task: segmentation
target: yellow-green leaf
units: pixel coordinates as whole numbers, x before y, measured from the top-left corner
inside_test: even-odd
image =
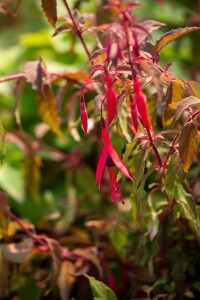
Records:
[[[49,23],[55,28],[55,26],[57,19],[57,1],[55,0],[42,0],[42,8],[47,18]]]
[[[180,28],[173,30],[170,31],[165,34],[158,40],[157,41],[155,46],[156,52],[160,52],[166,45],[178,38],[188,33],[193,31],[200,30],[200,27],[188,27],[184,28]]]
[[[192,93],[192,95],[198,98],[200,98],[200,84],[198,82],[194,81],[188,81],[187,84]]]
[[[166,103],[163,112],[162,121],[164,129],[165,128],[169,127],[173,122],[173,117],[174,111],[182,99],[183,95],[183,87],[180,81],[179,80],[175,80],[170,83],[167,94]]]
[[[73,285],[75,281],[75,268],[73,263],[69,261],[64,261],[61,266],[57,284],[58,284],[60,295],[61,300],[65,300],[69,299],[69,295]]]
[[[38,112],[40,116],[45,123],[49,125],[50,129],[55,133],[62,138],[63,138],[63,134],[60,129],[58,114],[57,114],[55,102],[53,94],[51,88],[48,84],[45,84],[43,87],[43,91],[41,95],[38,95],[36,99],[37,107]]]
[[[117,299],[113,291],[107,286],[102,282],[97,280],[93,277],[86,275],[84,275],[88,278],[91,288],[94,299],[95,300],[117,300]]]
[[[179,153],[181,160],[182,166],[184,171],[187,172],[191,165],[193,161],[196,154],[198,145],[198,141],[197,136],[196,138],[198,132],[196,127],[193,122],[189,122],[191,123],[187,123],[183,128],[179,138]]]
[[[8,227],[9,209],[9,202],[8,198],[6,194],[2,192],[0,192],[0,239],[1,239],[6,235]]]

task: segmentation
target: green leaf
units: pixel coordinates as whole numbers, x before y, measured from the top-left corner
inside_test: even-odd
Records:
[[[196,97],[192,96],[191,96],[184,98],[178,105],[175,111],[174,118],[174,122],[176,122],[180,117],[184,111],[185,110],[191,106],[199,105],[200,103],[200,99]]]
[[[169,163],[166,174],[165,173],[164,181],[165,189],[168,195],[171,200],[174,198],[175,194],[175,188],[177,184],[182,182],[183,180],[183,174],[184,176],[183,170],[180,164],[180,159],[177,153],[174,153],[171,157],[170,163]]]
[[[183,88],[181,83],[177,80],[178,81],[172,81],[169,86],[167,94],[166,103],[163,112],[162,121],[164,129],[165,128],[169,127],[173,122],[173,117],[174,111],[178,105],[178,103],[182,100],[183,94]]]
[[[175,195],[177,201],[182,207],[185,213],[186,217],[190,220],[196,220],[197,217],[196,206],[194,201],[190,194],[187,193],[184,188],[183,185],[180,184],[176,186],[176,190]]]
[[[57,1],[55,0],[42,0],[42,8],[50,24],[55,28],[55,26],[57,19]]]
[[[45,84],[43,87],[42,94],[37,96],[36,100],[38,112],[40,116],[45,123],[49,125],[50,129],[60,137],[63,138],[63,134],[60,129],[59,121],[58,116],[56,109],[55,101],[51,88],[48,84]]]
[[[117,300],[117,299],[113,291],[107,286],[104,283],[97,280],[93,277],[86,275],[84,275],[88,278],[94,299],[95,300]]]
[[[117,251],[119,255],[122,259],[125,253],[124,250],[123,252],[125,246],[127,242],[127,238],[126,231],[124,231],[121,227],[117,226],[118,227],[114,227],[109,233],[109,237],[111,241],[112,244]]]
[[[182,130],[179,139],[179,154],[181,159],[182,165],[184,171],[187,172],[191,165],[193,161],[197,151],[198,143],[197,133],[198,133],[197,129],[193,122],[190,122],[185,125]]]
[[[198,82],[194,81],[188,81],[187,84],[192,93],[192,95],[198,98],[200,98],[200,84]]]
[[[159,40],[158,39],[155,46],[156,52],[160,52],[166,45],[178,38],[188,33],[193,31],[200,30],[200,27],[187,27],[185,28],[180,28],[173,30],[172,30],[168,32],[162,36],[161,36]]]
[[[0,172],[0,186],[6,191],[8,195],[14,199],[16,201],[20,203],[23,203],[25,198],[25,181],[21,171],[13,167],[6,163],[4,163],[2,167],[1,165]]]

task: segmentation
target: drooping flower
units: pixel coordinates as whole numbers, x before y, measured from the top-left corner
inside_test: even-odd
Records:
[[[152,126],[149,118],[146,101],[145,97],[141,90],[140,83],[137,78],[134,78],[134,84],[135,98],[136,106],[142,122],[145,127],[148,131],[150,131],[152,130]]]
[[[117,200],[121,199],[120,200],[124,203],[124,201],[118,187],[113,168],[113,166],[116,166],[125,176],[131,180],[132,180],[132,176],[127,168],[124,164],[119,157],[117,153],[112,146],[110,142],[110,138],[107,130],[104,126],[102,129],[102,136],[104,143],[104,147],[98,162],[96,173],[96,181],[99,188],[100,188],[101,180],[105,166],[109,167],[108,168],[110,181],[111,193],[111,198],[114,204],[116,204]]]

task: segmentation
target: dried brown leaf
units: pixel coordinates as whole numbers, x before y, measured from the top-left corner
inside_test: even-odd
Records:
[[[42,8],[47,18],[49,23],[55,28],[55,26],[57,19],[57,1],[55,0],[41,0],[42,4]]]

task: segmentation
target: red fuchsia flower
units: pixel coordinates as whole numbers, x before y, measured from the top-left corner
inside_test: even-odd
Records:
[[[117,98],[116,93],[112,85],[112,81],[108,74],[106,74],[105,78],[107,86],[106,98],[107,114],[107,126],[109,126],[112,122],[115,116],[117,108]]]
[[[141,119],[141,120],[143,124],[147,130],[147,131],[151,131],[152,130],[152,126],[149,118],[146,101],[145,97],[141,90],[140,83],[137,78],[134,78],[134,83],[135,99],[137,110]]]
[[[86,106],[84,101],[83,96],[81,96],[80,109],[81,124],[85,135],[86,133],[87,135],[88,125],[88,117],[86,109]]]
[[[113,166],[116,166],[125,176],[131,180],[132,180],[132,176],[127,168],[123,163],[119,157],[117,153],[112,146],[110,142],[110,138],[107,130],[104,126],[102,129],[102,136],[104,143],[104,147],[97,166],[96,175],[96,181],[98,185],[99,189],[100,188],[101,180],[105,166],[106,165],[107,165],[109,173],[111,192],[111,196],[112,202],[116,205],[117,200],[121,199],[120,200],[124,203],[124,201],[118,187],[113,168]]]

